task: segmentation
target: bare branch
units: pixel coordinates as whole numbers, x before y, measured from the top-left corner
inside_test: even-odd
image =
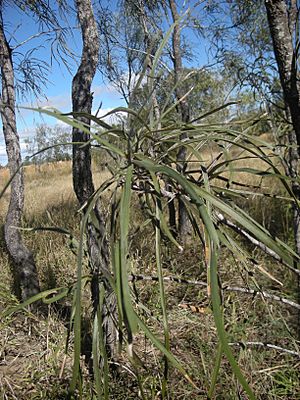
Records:
[[[297,269],[292,267],[283,260],[278,254],[261,242],[255,238],[246,231],[235,224],[231,221],[224,217],[224,215],[218,212],[215,213],[215,214],[218,220],[218,221],[234,230],[234,231],[242,236],[248,240],[264,252],[273,258],[277,261],[289,268],[292,272],[300,276],[300,270]]]
[[[298,304],[292,301],[281,296],[280,296],[256,289],[250,289],[242,287],[230,286],[225,286],[221,288],[225,291],[236,292],[257,296],[255,295],[261,295],[263,298],[272,300],[277,301],[290,306],[299,310],[300,310],[300,304]]]
[[[253,342],[249,341],[251,342],[243,342],[229,343],[230,346],[238,346],[242,347],[251,346],[255,346],[268,348],[280,351],[281,352],[293,355],[300,358],[300,353],[275,345],[269,343],[257,342]]]
[[[232,286],[228,286],[226,285],[222,287],[222,291],[237,292],[255,296],[260,294],[264,298],[279,302],[297,309],[300,310],[300,305],[286,298],[257,289],[253,289],[242,287]],[[201,286],[205,288],[207,287],[207,283],[203,281],[193,280],[188,280],[177,277],[167,276],[169,277],[163,277],[164,282],[171,282]],[[132,274],[128,276],[128,282],[142,281],[140,280],[147,281],[151,281],[158,282],[159,278],[156,276],[148,276]]]

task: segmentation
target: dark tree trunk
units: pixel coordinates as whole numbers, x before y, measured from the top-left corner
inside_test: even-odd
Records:
[[[100,281],[105,281],[106,285],[106,293],[104,309],[102,311],[104,332],[107,348],[111,357],[115,354],[116,332],[114,322],[116,315],[116,301],[114,293],[108,282],[105,278],[110,271],[109,248],[106,232],[105,224],[100,204],[100,200],[98,200],[95,208],[92,212],[94,216],[89,219],[87,236],[90,260],[90,266],[92,270],[92,298],[94,311],[97,310],[99,299],[99,289]],[[98,62],[99,50],[99,37],[97,27],[90,0],[76,0],[77,12],[82,34],[83,46],[81,61],[76,74],[73,79],[72,86],[72,91],[73,113],[86,113],[90,115],[92,111],[92,98],[91,87],[92,81],[95,75]],[[85,144],[84,148],[82,145],[73,144],[73,180],[74,190],[81,207],[85,204],[94,192],[94,187],[92,177],[90,144]],[[91,135],[76,128],[73,128],[73,141],[78,142],[85,143],[89,141]],[[88,127],[90,126],[90,118],[81,116],[76,118]]]
[[[23,243],[20,231],[16,228],[21,226],[24,203],[24,185],[23,170],[19,170],[21,163],[21,156],[19,138],[17,130],[15,110],[15,98],[14,73],[10,47],[6,40],[2,22],[0,22],[0,60],[2,84],[1,103],[1,116],[8,160],[8,165],[11,176],[15,175],[11,185],[10,201],[4,228],[5,242],[12,261],[16,295],[19,299],[24,301],[40,292],[37,271],[32,253]]]
[[[174,67],[174,77],[175,75],[174,83],[177,84],[183,77],[182,57],[181,50],[181,42],[179,20],[179,15],[177,11],[175,0],[169,0],[169,4],[172,16],[173,22],[177,23],[174,28],[172,38],[172,59]],[[178,229],[181,240],[185,241],[191,232],[191,226],[189,220],[188,213],[182,200],[179,196],[179,214]],[[177,155],[177,170],[182,173],[184,173],[186,166],[186,159],[187,151],[185,146],[181,146]],[[188,102],[184,99],[180,101],[178,108],[181,116],[182,123],[188,123],[190,118]],[[185,94],[179,84],[175,90],[175,95],[177,100],[181,99]],[[182,133],[179,139],[183,140],[187,137],[186,134]]]
[[[76,3],[79,22],[81,27],[83,43],[83,47],[80,65],[74,78],[72,84],[72,96],[73,112],[84,113],[91,114],[92,108],[92,99],[91,87],[92,81],[95,75],[98,62],[99,52],[99,37],[96,22],[94,17],[90,0],[85,1],[81,0],[77,0]],[[90,198],[94,191],[94,187],[92,178],[91,163],[91,153],[89,143],[84,146],[77,144],[73,144],[73,182],[75,193],[81,206]],[[90,138],[89,134],[73,127],[73,142],[88,142]],[[78,117],[77,119],[88,126],[90,125],[90,119],[87,117]]]

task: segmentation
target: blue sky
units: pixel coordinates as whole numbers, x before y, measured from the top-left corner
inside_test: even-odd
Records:
[[[20,58],[29,51],[34,50],[32,56],[47,63],[49,71],[47,76],[48,82],[46,86],[42,89],[43,96],[40,96],[38,100],[32,97],[25,99],[21,97],[17,98],[17,122],[23,156],[25,153],[25,139],[34,135],[36,125],[43,122],[51,125],[56,123],[55,119],[48,117],[42,116],[38,113],[23,109],[21,107],[45,107],[45,106],[58,108],[61,112],[67,112],[71,111],[71,89],[72,77],[76,70],[78,64],[79,58],[76,60],[68,59],[70,71],[61,62],[60,64],[52,58],[51,61],[50,45],[47,41],[47,35],[42,35],[30,40],[21,46],[16,48],[15,53],[20,52]],[[5,8],[3,16],[7,39],[13,48],[26,40],[40,32],[40,28],[31,18],[14,6],[9,6]],[[104,81],[99,71],[94,79],[92,89],[94,93],[94,98],[93,109],[97,110],[101,103],[101,115],[114,108],[125,104],[119,92],[110,84]],[[73,38],[68,38],[68,45],[77,55],[81,55],[81,40],[80,33],[76,26],[75,18],[69,18],[66,22],[69,26],[74,27],[73,32]],[[6,162],[6,155],[3,135],[0,131],[0,164],[4,165]],[[110,7],[114,9],[117,3],[116,1],[109,1]],[[202,48],[203,55],[199,58],[205,58],[204,52]]]

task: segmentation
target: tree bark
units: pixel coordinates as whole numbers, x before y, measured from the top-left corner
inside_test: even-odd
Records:
[[[278,66],[279,74],[285,102],[287,119],[291,122],[293,128],[288,136],[288,142],[289,146],[287,163],[288,175],[293,179],[292,188],[297,199],[300,199],[300,186],[298,182],[299,173],[300,151],[300,91],[299,74],[297,70],[297,64],[296,31],[296,26],[298,15],[297,0],[291,0],[288,5],[285,0],[265,0],[265,3],[270,31],[272,39],[275,57]],[[300,254],[300,215],[299,206],[296,204],[293,211],[294,234],[297,253]]]
[[[96,22],[94,17],[90,0],[85,1],[81,0],[76,1],[78,19],[80,24],[83,42],[83,47],[80,65],[73,79],[72,86],[72,98],[73,112],[91,114],[92,110],[92,103],[93,97],[91,91],[91,87],[92,81],[95,75],[98,62],[99,50],[99,37]],[[84,147],[80,144],[73,144],[73,185],[78,200],[81,206],[90,198],[94,191],[94,187],[92,178],[91,161],[91,148],[90,144],[85,144]],[[91,136],[77,128],[73,128],[72,136],[74,142],[78,142],[87,143]],[[77,117],[77,120],[90,127],[90,119],[87,117]]]
[[[292,144],[300,146],[300,103],[299,86],[297,66],[297,50],[294,45],[295,26],[297,17],[297,9],[296,0],[291,0],[289,8],[288,7],[285,0],[265,0],[265,3],[270,31],[273,43],[274,52],[279,72],[280,79],[286,105],[289,111],[296,136],[296,141]],[[300,151],[300,147],[298,147],[298,154]]]
[[[288,136],[288,143],[289,147],[287,164],[288,168],[288,175],[293,179],[292,184],[292,189],[296,198],[300,200],[299,170],[300,154],[300,91],[299,74],[297,70],[298,47],[297,29],[298,9],[297,0],[291,0],[287,2],[284,0],[265,0],[269,27],[272,39],[274,52],[279,72],[280,80],[283,92],[286,109],[287,118],[291,123],[293,128]],[[294,237],[297,254],[300,254],[300,212],[299,205],[295,204],[293,208],[293,219]],[[298,315],[298,335],[300,338],[300,312]],[[298,276],[298,294],[300,303],[300,281]]]
[[[172,40],[172,59],[174,67],[174,80],[175,86],[183,77],[182,57],[181,50],[181,43],[179,19],[179,15],[176,6],[175,0],[169,0],[169,4],[173,21],[176,24],[173,31]],[[188,213],[184,203],[179,196],[179,213],[178,229],[181,240],[185,241],[191,232],[191,226],[189,220]],[[181,146],[177,154],[177,171],[183,174],[186,169],[186,161],[187,151],[185,146]],[[190,115],[188,103],[186,99],[184,99],[179,102],[178,109],[181,115],[181,121],[184,123],[188,123],[190,119]],[[178,102],[185,94],[179,84],[175,90],[175,95]],[[184,133],[182,133],[179,140],[183,140],[188,136]]]
[[[22,224],[22,220],[24,204],[24,183],[23,170],[20,169],[21,163],[21,155],[19,139],[16,122],[15,107],[15,88],[13,64],[11,54],[11,50],[6,40],[1,17],[0,26],[0,60],[2,84],[1,103],[1,115],[6,146],[10,176],[14,176],[11,185],[10,201],[4,228],[4,235],[7,248],[13,264],[14,284],[14,288],[17,296],[20,300],[24,301],[40,292],[37,271],[32,252],[24,245],[19,228]]]
[[[104,281],[106,289],[105,303],[102,312],[103,325],[105,342],[110,356],[113,357],[115,353],[116,339],[116,330],[115,326],[116,312],[116,299],[113,290],[105,277],[110,273],[110,265],[109,248],[100,200],[99,199],[89,219],[87,230],[87,235],[89,254],[89,261],[92,274],[92,282],[91,286],[92,298],[94,312],[96,312],[99,302],[99,289],[100,281]],[[97,27],[90,0],[76,0],[77,14],[82,33],[83,47],[80,65],[73,79],[72,86],[72,95],[73,113],[85,113],[90,115],[92,111],[92,101],[91,84],[96,72],[99,54],[99,37]],[[73,128],[73,142],[80,142],[84,144],[83,148],[81,144],[73,144],[73,186],[80,206],[84,206],[94,192],[94,186],[92,177],[90,145],[87,143],[91,136],[77,128]],[[81,116],[79,117],[74,116],[78,120],[90,128],[90,118]]]

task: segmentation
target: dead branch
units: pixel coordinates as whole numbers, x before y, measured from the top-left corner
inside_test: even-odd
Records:
[[[297,269],[292,267],[281,258],[278,254],[258,240],[251,235],[246,231],[235,224],[231,221],[224,217],[224,215],[219,212],[215,212],[216,218],[217,216],[218,221],[234,230],[237,233],[244,237],[261,250],[273,258],[277,261],[289,268],[292,272],[300,276],[300,270]]]
[[[279,302],[297,309],[300,310],[300,304],[295,303],[295,302],[284,297],[269,293],[265,291],[260,291],[262,290],[235,286],[228,286],[226,285],[222,287],[223,291],[233,292],[237,292],[255,296],[258,295],[262,296],[264,299],[268,299]],[[201,286],[206,289],[207,283],[203,281],[193,280],[188,280],[177,277],[167,276],[169,277],[163,277],[164,282],[173,282],[183,284],[188,284],[192,285]],[[128,276],[128,282],[147,281],[151,281],[158,282],[159,278],[156,276],[148,276],[132,274]]]
[[[249,346],[255,346],[268,348],[272,349],[285,353],[295,356],[299,358],[300,358],[300,353],[275,345],[269,343],[257,342],[237,342],[235,343],[229,343],[230,346],[238,346],[243,348]]]

